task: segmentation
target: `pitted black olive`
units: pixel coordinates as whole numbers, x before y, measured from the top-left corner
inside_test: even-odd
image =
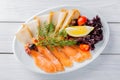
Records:
[[[34,44],[29,44],[29,49],[32,50],[36,50],[36,45]]]

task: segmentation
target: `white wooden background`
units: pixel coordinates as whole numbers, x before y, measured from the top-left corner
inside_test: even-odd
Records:
[[[0,0],[0,80],[119,80],[120,78],[120,1],[118,0]],[[68,73],[70,74],[51,76],[46,76],[35,73],[32,72],[27,69],[17,60],[13,54],[12,49],[12,43],[15,33],[19,27],[21,23],[23,23],[30,17],[40,11],[45,9],[49,7],[49,8],[55,6],[62,5],[66,5],[64,4],[75,5],[79,5],[84,7],[84,6],[88,8],[93,9],[98,12],[105,17],[109,25],[111,34],[110,33],[110,38],[109,42],[107,46],[103,52],[97,59],[87,66],[81,69],[74,72]],[[69,79],[70,75],[72,78]]]

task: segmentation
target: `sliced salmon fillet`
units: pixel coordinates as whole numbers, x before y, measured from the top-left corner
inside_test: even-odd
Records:
[[[71,67],[72,66],[72,62],[64,53],[60,51],[56,48],[55,48],[52,50],[51,51],[54,55],[63,65],[63,66],[67,67]]]
[[[87,57],[86,54],[85,54],[82,52],[81,51],[79,48],[80,47],[75,46],[71,46],[78,51],[81,55],[81,57],[80,62],[81,62],[85,61]]]
[[[90,51],[84,51],[79,48],[79,46],[74,46],[72,47],[79,51],[82,55],[82,59],[84,60],[89,59],[91,58],[91,54]]]
[[[37,47],[39,52],[40,52],[47,58],[56,66],[56,70],[59,71],[63,71],[64,69],[63,65],[62,65],[56,57],[52,54],[51,53],[46,47],[39,46]]]
[[[81,54],[82,53],[86,59],[91,59],[92,56],[91,55],[90,51],[85,51],[79,50]]]
[[[50,63],[52,62],[47,59],[40,53],[36,51],[32,50],[30,50],[30,54],[34,60],[35,64],[40,68],[46,72],[51,73],[52,73],[56,72],[56,68],[54,64],[52,63]]]
[[[69,46],[63,46],[65,47],[61,48],[61,51],[65,53],[70,59],[76,61],[76,62],[80,62],[81,61],[81,57],[82,55],[75,49]]]

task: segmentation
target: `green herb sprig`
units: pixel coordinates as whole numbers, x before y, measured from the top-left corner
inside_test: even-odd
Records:
[[[62,46],[60,47],[65,46],[69,46],[77,44],[76,43],[74,40],[67,40],[65,39],[67,36],[67,34],[64,28],[61,32],[55,33],[57,34],[56,37],[54,32],[55,30],[55,26],[51,23],[49,24],[44,24],[44,26],[40,26],[38,29],[38,41],[37,45],[46,46],[52,46],[50,47],[58,46]]]

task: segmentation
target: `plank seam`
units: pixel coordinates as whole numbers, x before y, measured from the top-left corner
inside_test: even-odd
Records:
[[[25,23],[25,21],[0,21],[0,23]],[[114,24],[120,24],[119,20],[118,22],[106,22],[109,24],[113,23]]]
[[[99,54],[102,55],[120,55],[120,53],[101,53],[103,54]],[[0,52],[0,54],[13,54],[15,53],[9,52]]]
[[[26,21],[0,21],[0,23],[24,23]]]

